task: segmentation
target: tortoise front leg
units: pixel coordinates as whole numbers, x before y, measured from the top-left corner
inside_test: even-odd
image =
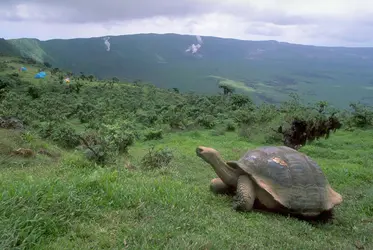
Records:
[[[235,191],[235,190],[227,185],[219,178],[215,178],[211,180],[210,185],[210,189],[213,193],[218,194],[228,194],[233,195]]]
[[[234,196],[233,207],[236,211],[251,211],[253,208],[254,203],[256,196],[255,192],[255,188],[252,180],[246,175],[240,175],[238,179],[237,186],[236,195]]]

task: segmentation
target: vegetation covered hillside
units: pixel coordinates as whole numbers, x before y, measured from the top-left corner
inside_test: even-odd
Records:
[[[19,51],[19,50],[6,40],[2,38],[0,38],[0,56],[19,56],[22,54]]]
[[[223,88],[220,94],[210,95],[184,94],[142,83],[121,82],[111,76],[109,80],[97,80],[94,76],[74,75],[28,60],[12,57],[0,57],[0,193],[0,249],[244,249],[372,249],[373,242],[370,236],[373,229],[373,202],[372,125],[373,113],[370,107],[355,102],[347,110],[335,109],[323,100],[312,106],[305,106],[295,94],[278,106],[266,103],[255,104],[249,96],[237,94]],[[308,222],[290,217],[256,211],[249,213],[234,212],[231,207],[232,197],[212,194],[209,190],[209,181],[217,176],[209,166],[196,156],[195,149],[200,145],[217,148],[225,159],[237,159],[248,150],[259,146],[285,144],[308,154],[320,164],[333,188],[343,196],[344,202],[336,208],[333,220],[327,223]],[[47,77],[39,79],[33,77],[42,69]],[[23,65],[27,71],[19,70]]]
[[[93,74],[100,78],[117,77],[122,80],[140,80],[153,83],[156,87],[169,88],[177,88],[183,92],[193,91],[200,93],[217,93],[219,84],[234,86],[238,93],[250,94],[254,101],[259,100],[274,103],[278,103],[287,99],[290,92],[296,92],[306,101],[316,101],[322,99],[326,99],[335,106],[346,108],[350,102],[362,101],[367,104],[373,104],[373,89],[372,84],[373,48],[351,48],[306,46],[272,41],[245,41],[212,37],[202,37],[203,43],[198,53],[185,52],[190,45],[197,44],[197,39],[193,36],[170,34],[159,35],[155,34],[141,34],[137,35],[114,36],[109,38],[110,48],[109,52],[102,37],[96,38],[40,41],[36,39],[21,39],[7,40],[25,56],[30,57],[41,62],[47,62],[57,67],[72,71],[77,74],[83,72],[87,75]]]

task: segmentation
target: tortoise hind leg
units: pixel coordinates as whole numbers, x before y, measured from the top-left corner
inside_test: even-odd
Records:
[[[250,178],[246,175],[240,175],[238,179],[237,186],[236,195],[234,196],[233,207],[236,211],[251,211],[253,208],[254,202],[256,197],[254,184]]]
[[[235,190],[227,185],[219,178],[215,178],[211,180],[210,185],[210,189],[213,193],[218,194],[229,194],[233,195]]]

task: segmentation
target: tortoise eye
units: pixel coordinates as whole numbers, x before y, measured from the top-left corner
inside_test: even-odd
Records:
[[[203,151],[204,150],[198,147],[196,150],[196,154],[198,155],[202,153]]]

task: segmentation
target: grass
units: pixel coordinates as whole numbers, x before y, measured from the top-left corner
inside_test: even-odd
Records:
[[[42,62],[47,55],[45,51],[41,48],[39,42],[35,40],[29,39],[14,39],[8,41],[20,51],[22,56],[27,56],[33,58],[38,61]]]
[[[16,164],[21,159],[13,157],[1,163],[0,182],[1,193],[0,218],[0,249],[185,249],[352,249],[359,248],[372,249],[373,211],[373,165],[372,160],[373,150],[372,131],[357,130],[353,132],[339,131],[327,140],[321,140],[301,149],[316,160],[321,166],[334,189],[343,195],[344,201],[335,211],[334,223],[314,225],[303,221],[274,214],[267,214],[258,212],[240,213],[231,210],[231,197],[209,193],[209,180],[215,177],[213,170],[195,155],[195,146],[202,145],[213,147],[219,150],[225,159],[238,159],[247,149],[261,146],[253,142],[243,141],[235,132],[213,137],[210,131],[183,132],[168,134],[156,143],[156,148],[169,147],[174,153],[174,158],[170,165],[164,168],[144,171],[140,166],[141,159],[155,142],[139,142],[130,148],[128,161],[135,166],[135,170],[127,170],[124,163],[108,168],[99,168],[86,161],[81,155],[73,151],[59,151],[61,155],[58,161],[48,161],[38,154],[35,158],[21,160],[32,162],[28,164]],[[17,133],[9,130],[1,130],[1,147],[13,148],[25,145]],[[37,148],[41,142],[37,138],[28,142],[30,147]],[[45,141],[51,150],[59,150]],[[1,151],[3,157],[9,151]]]
[[[44,80],[45,79],[35,79],[34,76],[38,73],[40,68],[37,67],[29,64],[22,64],[18,61],[20,60],[13,57],[0,57],[0,63],[3,62],[8,62],[7,65],[9,67],[1,72],[0,71],[0,75],[10,74],[14,73],[18,73],[19,74],[19,78],[23,80],[28,81],[34,84],[38,84]],[[19,69],[23,66],[27,67],[27,71],[19,71]],[[47,75],[46,78],[49,78],[51,74],[50,70],[46,70]]]
[[[222,78],[224,77],[214,76],[210,75],[209,78],[213,78],[219,80],[220,83],[234,88],[237,89],[242,90],[246,92],[255,92],[255,89],[254,89],[250,87],[245,85],[245,83],[239,81],[235,81],[230,79]]]

